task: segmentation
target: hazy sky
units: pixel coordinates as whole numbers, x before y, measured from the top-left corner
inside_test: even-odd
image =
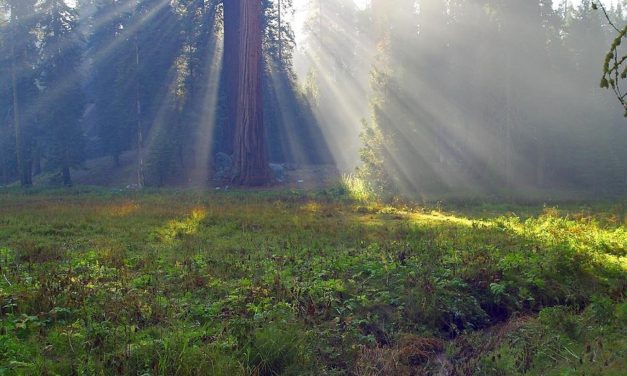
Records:
[[[359,6],[363,8],[364,7],[371,1],[369,0],[354,0],[355,3]],[[298,8],[300,8],[308,2],[311,0],[295,0],[295,3]],[[74,6],[76,1],[77,0],[65,0],[66,2],[72,6]],[[571,0],[569,1],[573,4],[578,4],[582,1],[580,0]],[[614,2],[606,0],[604,3],[608,4]]]
[[[364,7],[371,1],[369,0],[354,0],[355,3],[359,6],[363,8]],[[295,0],[295,2],[298,6],[302,6],[302,4],[305,4],[311,0]],[[581,1],[582,0],[569,0],[569,4],[570,3],[574,5],[578,5]],[[614,1],[610,0],[604,0],[603,3],[606,4],[610,4]],[[556,1],[557,4],[561,3],[561,1]]]
[[[357,4],[361,7],[365,7],[365,5],[371,0],[354,0],[356,4]],[[309,0],[295,0],[295,2],[299,8],[302,4],[306,4]],[[76,0],[65,0],[67,4],[71,5],[69,6],[74,6],[76,2]]]
[[[355,2],[358,6],[363,7],[367,6],[365,5],[370,1],[368,0],[355,0]]]
[[[294,28],[296,35],[297,42],[301,42],[303,37],[302,32],[302,25],[305,19],[306,14],[305,10],[312,0],[294,0],[295,12],[295,17]],[[370,2],[370,0],[353,0],[359,7],[363,8],[367,6]],[[570,4],[576,6],[580,4],[582,0],[568,0]],[[608,6],[612,4],[616,0],[603,0],[603,3]],[[555,0],[554,4],[557,8],[562,2],[562,0]],[[325,0],[328,1],[334,1],[332,0]]]
[[[369,0],[353,0],[357,5],[363,8],[364,7],[371,1]],[[312,0],[295,0],[295,3],[297,7],[301,7],[311,1]],[[578,5],[581,1],[582,0],[569,0],[569,4],[570,3],[574,5]],[[606,4],[610,4],[614,1],[612,0],[604,0],[603,3]],[[556,5],[557,4],[561,3],[561,1],[556,1]]]

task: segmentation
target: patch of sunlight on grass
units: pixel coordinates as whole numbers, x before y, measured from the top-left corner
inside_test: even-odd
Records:
[[[139,209],[139,205],[134,202],[125,202],[121,203],[112,205],[108,205],[103,208],[103,214],[108,216],[117,217],[126,217],[132,214],[137,212]]]
[[[302,210],[309,213],[315,214],[319,212],[320,210],[320,204],[314,201],[311,201],[301,207],[301,211]]]
[[[595,254],[603,254],[614,257],[613,263],[618,263],[624,265],[624,259],[627,254],[627,232],[624,227],[610,228],[605,228],[599,225],[596,221],[588,219],[575,219],[557,215],[551,211],[547,211],[538,217],[532,218],[522,221],[515,217],[504,217],[496,220],[497,224],[517,235],[527,238],[531,238],[547,245],[566,244],[573,249],[582,252],[587,252]]]
[[[486,228],[494,225],[489,222],[478,220],[473,220],[457,215],[435,211],[428,213],[417,212],[410,209],[402,209],[392,206],[383,206],[375,205],[371,207],[357,207],[355,220],[367,225],[379,225],[389,223],[395,221],[403,221],[418,225],[440,226],[447,225],[454,225],[466,227],[478,227]]]
[[[622,271],[627,271],[627,257],[625,256],[620,256],[608,254],[601,254],[603,255],[599,255],[600,262],[606,265],[615,267],[624,270]]]
[[[207,210],[204,208],[194,208],[189,216],[185,219],[169,221],[165,226],[156,231],[156,236],[162,243],[171,244],[178,238],[184,235],[193,235],[197,233],[200,224],[207,216]]]
[[[463,226],[470,227],[478,223],[487,224],[483,222],[475,220],[471,220],[467,218],[444,213],[436,211],[432,211],[431,213],[406,213],[412,221],[416,223],[429,223],[433,224],[442,223],[450,223]]]

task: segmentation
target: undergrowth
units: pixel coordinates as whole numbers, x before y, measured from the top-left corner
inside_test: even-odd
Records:
[[[339,197],[347,192],[219,193],[163,191],[143,193],[77,190],[70,192],[0,193],[0,375],[369,375],[472,374],[483,375],[526,374],[618,374],[627,367],[627,307],[626,303],[627,235],[623,217],[615,215],[612,206],[552,208],[480,204],[450,209],[439,203],[429,207],[400,203],[388,205]]]

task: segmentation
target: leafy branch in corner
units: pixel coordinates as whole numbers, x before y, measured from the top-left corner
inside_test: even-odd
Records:
[[[603,69],[603,75],[600,86],[603,88],[611,89],[625,109],[625,117],[627,117],[627,93],[624,93],[620,86],[621,80],[627,79],[627,55],[621,55],[618,50],[621,44],[623,39],[627,37],[627,25],[621,28],[617,27],[615,23],[611,19],[604,5],[600,1],[592,4],[592,8],[596,10],[601,9],[610,26],[618,33],[611,45],[610,49],[605,58]]]

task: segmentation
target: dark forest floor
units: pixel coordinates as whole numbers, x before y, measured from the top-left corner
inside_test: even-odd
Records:
[[[119,166],[115,165],[111,157],[103,157],[89,160],[80,168],[72,170],[72,177],[74,184],[81,186],[95,186],[122,189],[134,187],[137,182],[137,161],[135,152],[130,151],[122,154],[119,160]],[[271,187],[266,187],[265,190],[271,189],[275,190],[300,189],[309,191],[314,190],[327,189],[336,185],[341,179],[341,174],[335,166],[322,164],[302,164],[284,163],[280,181],[275,181]],[[201,189],[212,188],[222,190],[230,186],[228,182],[214,180],[207,171],[207,166],[199,166],[195,168],[190,167],[183,173],[174,175],[164,181],[163,185],[172,188],[176,187],[187,189],[194,188]],[[35,178],[35,186],[42,187],[51,187],[60,184],[60,178],[53,174],[44,174]],[[149,175],[150,168],[146,166],[146,174]],[[148,183],[157,184],[154,181]]]

